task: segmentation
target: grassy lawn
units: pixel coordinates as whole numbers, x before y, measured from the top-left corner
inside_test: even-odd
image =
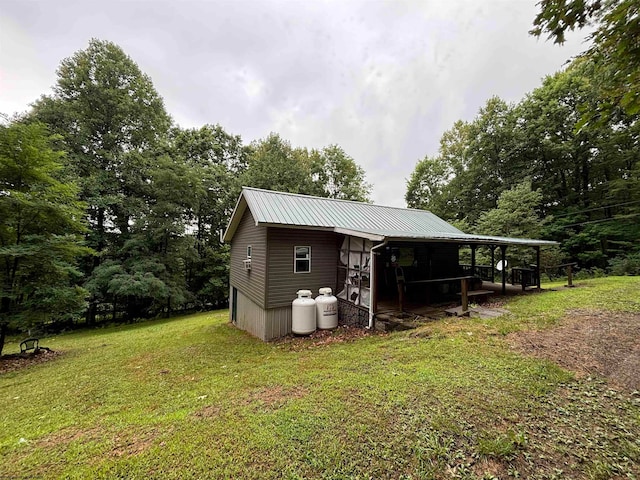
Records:
[[[640,393],[618,391],[597,378],[578,378],[550,362],[523,356],[510,349],[506,334],[528,329],[551,328],[575,308],[640,314],[640,278],[618,277],[579,282],[582,287],[514,298],[506,306],[512,313],[494,320],[448,319],[414,330],[319,345],[307,340],[267,345],[228,324],[228,311],[215,312],[58,336],[41,340],[40,344],[64,353],[57,359],[0,376],[0,477],[131,478],[450,478],[640,478]],[[4,353],[18,352],[17,344],[8,344]]]

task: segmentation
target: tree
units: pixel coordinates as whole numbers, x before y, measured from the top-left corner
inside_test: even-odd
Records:
[[[437,214],[448,220],[466,221],[472,225],[483,211],[496,207],[499,195],[505,190],[521,181],[526,174],[520,159],[514,132],[516,123],[513,107],[497,97],[492,97],[480,111],[471,123],[459,121],[448,131],[444,133],[441,139],[438,157],[418,162],[408,184],[406,198],[410,206],[427,207]]]
[[[542,201],[542,192],[538,189],[533,191],[530,180],[525,181],[508,190],[503,191],[497,202],[497,207],[481,214],[474,228],[475,233],[481,234],[521,238],[540,238],[542,231],[543,221],[540,216],[539,212]],[[510,249],[511,254],[508,258],[513,264],[513,260],[528,265],[534,263],[535,257],[531,248],[519,248],[515,247]]]
[[[290,143],[272,132],[267,138],[252,143],[245,173],[241,178],[242,185],[285,192],[359,201],[368,201],[371,187],[366,183],[364,170],[338,145],[331,145],[320,150],[308,150],[304,148],[293,148]]]
[[[479,218],[474,228],[475,232],[479,234],[503,236],[521,238],[540,238],[542,223],[539,212],[542,201],[542,192],[538,189],[533,191],[530,181],[525,181],[502,193],[499,198],[496,208],[484,212]]]
[[[311,179],[309,165],[306,160],[307,152],[296,151],[289,142],[283,139],[277,133],[271,133],[264,139],[251,143],[251,152],[248,158],[248,166],[242,178],[242,185],[291,193],[312,194],[314,190]]]
[[[534,186],[541,188],[543,195],[543,214],[552,216],[545,226],[544,234],[560,241],[567,256],[580,262],[585,267],[606,267],[610,257],[628,253],[638,247],[637,240],[640,236],[640,231],[636,217],[640,212],[640,191],[635,171],[640,157],[640,125],[636,115],[627,115],[620,111],[617,117],[579,127],[582,111],[596,111],[600,93],[598,86],[591,81],[598,68],[590,58],[582,58],[573,62],[566,70],[545,78],[542,85],[529,94],[518,106],[519,127],[530,161]]]
[[[15,122],[7,126],[0,126],[0,284],[0,351],[1,355],[8,327],[24,331],[39,324],[72,318],[85,308],[86,291],[76,285],[82,274],[75,265],[79,256],[92,253],[82,245],[81,235],[86,230],[83,220],[84,204],[77,200],[78,187],[67,179],[60,181],[63,152],[52,149],[54,139],[43,124],[26,124]]]
[[[492,97],[487,101],[473,121],[469,125],[467,152],[467,167],[460,179],[465,216],[471,223],[475,222],[481,212],[497,207],[498,199],[502,192],[521,182],[527,173],[523,167],[516,152],[514,131],[516,124],[513,107],[497,97]]]
[[[67,166],[78,179],[81,199],[87,203],[87,216],[90,229],[86,242],[100,254],[85,262],[84,269],[88,278],[103,259],[116,258],[130,236],[130,228],[142,206],[151,164],[148,152],[165,136],[171,121],[165,110],[162,99],[155,90],[149,77],[141,72],[135,62],[114,43],[92,39],[87,48],[62,61],[58,73],[58,79],[52,96],[45,96],[35,103],[32,117],[47,123],[52,131],[60,134],[68,151]],[[94,323],[97,302],[94,298],[87,313],[87,323]]]
[[[453,169],[440,156],[432,158],[426,157],[418,162],[407,183],[407,189],[405,197],[408,207],[412,208],[428,210],[437,215],[442,217],[446,217],[446,188],[453,177]]]
[[[534,27],[530,32],[537,36],[547,33],[549,38],[560,44],[565,42],[565,32],[593,25],[594,30],[590,37],[593,45],[583,54],[601,66],[603,75],[593,78],[598,82],[603,94],[596,116],[591,111],[584,112],[583,123],[597,119],[597,116],[606,117],[615,116],[620,108],[628,115],[640,114],[640,41],[640,4],[635,0],[540,0],[540,10],[534,21]]]
[[[194,185],[192,191],[192,201],[188,209],[188,218],[189,230],[195,239],[194,251],[186,258],[187,280],[189,291],[193,294],[198,305],[223,305],[228,296],[228,271],[229,247],[221,242],[221,235],[235,206],[240,191],[243,174],[247,167],[249,149],[243,145],[240,137],[229,134],[220,126],[206,125],[199,129],[173,129],[168,154],[175,160],[182,159],[198,180]]]
[[[320,150],[312,150],[308,155],[310,166],[311,178],[315,187],[315,195],[331,198],[366,202],[370,201],[370,195],[371,185],[365,181],[365,172],[339,145],[331,145]]]
[[[529,173],[536,184],[542,188],[545,204],[580,205],[587,208],[591,200],[588,193],[591,184],[592,148],[595,148],[594,137],[587,129],[578,132],[575,128],[580,119],[580,110],[590,104],[593,92],[589,79],[578,62],[563,71],[547,77],[543,81],[542,85],[526,96],[517,107],[517,115],[520,120],[518,128],[522,136],[530,167]]]

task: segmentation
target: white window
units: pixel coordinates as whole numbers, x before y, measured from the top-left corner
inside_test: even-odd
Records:
[[[252,245],[248,245],[246,249],[246,257],[247,259],[251,259],[252,257]]]
[[[294,273],[310,273],[311,269],[311,246],[294,246]]]

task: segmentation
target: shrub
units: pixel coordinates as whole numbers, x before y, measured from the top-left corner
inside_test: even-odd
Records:
[[[609,261],[609,267],[611,275],[640,275],[640,252],[636,252],[625,256],[615,257]]]

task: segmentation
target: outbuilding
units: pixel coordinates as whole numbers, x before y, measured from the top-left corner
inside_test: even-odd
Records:
[[[524,287],[540,287],[540,246],[556,244],[549,241],[466,234],[428,211],[382,206],[366,203],[287,193],[244,187],[223,236],[224,241],[231,244],[230,275],[230,320],[238,327],[263,340],[271,340],[291,333],[291,303],[300,288],[316,292],[323,287],[331,287],[338,298],[340,323],[369,327],[373,326],[380,301],[402,301],[403,289],[411,285],[424,302],[431,302],[456,293],[462,280],[469,276],[494,281],[494,252],[498,249],[503,266],[507,247],[511,245],[533,247],[536,252],[536,265],[511,271],[512,282],[517,281]],[[491,268],[475,265],[475,251],[478,246],[489,247],[491,254]],[[471,264],[459,265],[459,248],[468,245],[471,249]],[[504,268],[502,275],[502,288],[504,293],[507,276]]]

